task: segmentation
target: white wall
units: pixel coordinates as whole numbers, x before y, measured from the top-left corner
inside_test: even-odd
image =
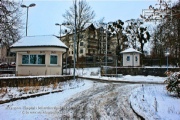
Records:
[[[123,66],[140,66],[140,54],[138,53],[124,53],[123,56]],[[129,61],[127,61],[127,59],[129,56]]]
[[[44,54],[46,58],[45,59],[45,64],[43,65],[30,65],[32,64],[28,65],[23,65],[22,62],[22,55],[24,54],[28,54],[25,52],[17,52],[16,61],[17,61],[16,66],[16,74],[21,76],[34,75],[61,75],[62,73],[62,53],[64,52],[57,51],[54,53],[53,54],[56,54],[58,57],[57,65],[50,65],[50,56],[52,53],[50,51],[46,51],[42,54]],[[30,54],[40,54],[40,52],[38,51],[30,51]]]

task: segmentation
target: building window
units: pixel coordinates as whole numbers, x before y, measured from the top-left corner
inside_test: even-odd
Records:
[[[45,55],[22,55],[22,64],[45,64]]]
[[[135,61],[138,61],[138,57],[136,55],[135,57]]]
[[[110,49],[110,45],[108,43],[107,47],[108,51]]]
[[[72,53],[73,55],[73,50]]]
[[[80,53],[82,54],[83,53],[83,49],[80,49]]]
[[[83,46],[83,42],[80,42],[80,46]]]
[[[29,55],[22,55],[22,64],[29,64]]]
[[[38,64],[45,64],[45,55],[38,55]]]
[[[57,55],[50,55],[50,64],[57,64]]]
[[[130,56],[127,56],[126,60],[129,61],[130,61]]]
[[[30,64],[36,64],[37,59],[36,56],[37,55],[30,55]]]

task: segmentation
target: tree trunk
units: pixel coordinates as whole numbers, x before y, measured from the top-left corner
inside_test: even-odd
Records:
[[[78,62],[79,56],[79,43],[80,33],[78,33],[77,37],[76,46],[77,44],[76,48],[77,46],[76,52],[76,56],[77,54],[76,58],[76,62]]]

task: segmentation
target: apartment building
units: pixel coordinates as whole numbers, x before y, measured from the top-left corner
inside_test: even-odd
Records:
[[[93,61],[95,60],[96,62],[104,59],[105,58],[106,50],[106,43],[107,45],[107,56],[111,56],[115,54],[115,52],[113,51],[111,51],[116,49],[112,48],[114,47],[109,47],[112,46],[108,43],[110,43],[110,39],[106,34],[105,30],[102,28],[97,28],[92,24],[91,24],[83,30],[81,32],[77,31],[77,39],[79,39],[78,47],[79,47],[77,52],[76,53],[78,52],[78,58],[85,57],[87,61]],[[70,59],[71,57],[73,61],[74,59],[74,34],[67,34],[63,36],[62,35],[61,40],[69,47],[68,56]]]

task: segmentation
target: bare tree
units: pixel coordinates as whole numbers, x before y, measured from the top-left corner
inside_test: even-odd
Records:
[[[156,56],[160,57],[160,60],[164,55],[164,53],[168,48],[170,51],[169,61],[171,64],[175,64],[180,63],[179,59],[180,53],[180,42],[179,44],[180,38],[180,17],[180,2],[176,3],[175,2],[173,6],[170,5],[172,4],[165,2],[167,1],[160,1],[159,6],[160,4],[160,8],[156,8],[151,5],[150,6],[149,8],[154,11],[152,15],[148,16],[149,20],[153,18],[153,14],[154,16],[159,16],[159,18],[161,21],[161,23],[159,24],[154,32],[154,34],[153,39],[161,41],[160,45],[159,43],[159,48],[158,48],[160,52],[156,52],[156,51],[157,45],[155,40],[154,42],[154,46],[152,50],[153,55]],[[148,20],[147,18],[146,20]]]
[[[77,42],[76,40],[77,45],[76,48],[77,52],[76,55],[77,53],[77,60],[79,56],[78,53],[79,49],[79,45],[81,32],[85,27],[85,26],[87,23],[91,23],[95,16],[95,12],[92,10],[91,9],[91,8],[88,3],[84,0],[79,0],[77,6],[76,5],[76,0],[74,0],[73,3],[73,5],[68,9],[70,10],[66,10],[65,14],[63,14],[63,16],[65,20],[64,22],[68,24],[67,28],[68,27],[71,31],[72,32],[74,32],[75,24],[75,15],[77,15],[76,18],[77,18],[76,21],[77,39],[76,38]],[[76,7],[77,9],[74,8]]]
[[[7,50],[9,50],[9,46],[13,43],[19,39],[20,39],[20,35],[21,21],[20,19],[21,13],[19,9],[19,3],[18,3],[14,1],[5,0],[1,0],[0,3],[0,37],[1,47],[6,47]]]

